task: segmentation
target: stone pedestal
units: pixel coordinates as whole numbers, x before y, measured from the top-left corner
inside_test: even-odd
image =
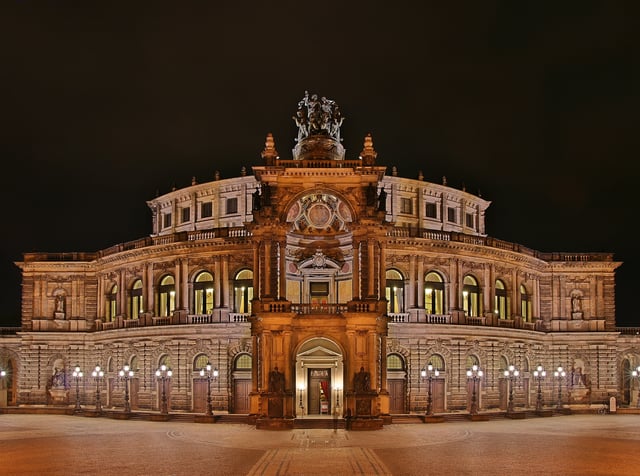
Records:
[[[422,419],[424,423],[441,423],[445,421],[445,420],[444,416],[430,415],[423,415]]]
[[[50,395],[52,405],[68,405],[68,390],[64,388],[52,388],[48,390]]]

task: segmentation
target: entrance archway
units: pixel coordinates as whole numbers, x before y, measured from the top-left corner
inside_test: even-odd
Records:
[[[302,417],[306,415],[317,416],[341,416],[343,407],[344,371],[344,362],[342,349],[335,341],[322,337],[306,340],[300,347],[296,355],[296,417]]]

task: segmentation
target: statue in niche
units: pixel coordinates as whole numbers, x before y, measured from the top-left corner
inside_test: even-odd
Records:
[[[582,312],[581,296],[577,294],[574,294],[571,299],[572,311],[573,312]]]
[[[269,380],[269,392],[278,393],[283,393],[285,389],[285,380],[284,373],[279,372],[277,365],[271,373],[270,371]]]
[[[55,296],[55,309],[54,314],[55,318],[64,318],[65,316],[65,297],[63,294],[59,294]]]
[[[63,370],[56,367],[55,369],[54,367],[54,372],[51,378],[51,388],[64,388],[65,386],[65,375]]]
[[[386,198],[387,194],[384,188],[382,188],[379,195],[378,200],[378,211],[386,211]]]
[[[360,371],[354,375],[354,388],[356,393],[366,393],[370,391],[370,374],[364,370],[364,367],[361,367]]]

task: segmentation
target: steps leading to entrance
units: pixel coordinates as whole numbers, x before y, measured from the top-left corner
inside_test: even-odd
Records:
[[[294,429],[345,429],[345,421],[341,418],[337,419],[329,418],[296,418],[294,421]]]

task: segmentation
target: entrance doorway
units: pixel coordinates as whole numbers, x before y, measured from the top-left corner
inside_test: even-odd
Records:
[[[308,415],[331,415],[331,370],[327,368],[323,369],[308,369],[309,375],[308,380],[309,384],[308,389]]]
[[[297,396],[295,413],[298,418],[306,415],[317,416],[333,416],[342,412],[343,408],[343,377],[344,367],[342,350],[335,341],[322,337],[315,337],[301,344],[296,354],[296,368],[295,385]]]

